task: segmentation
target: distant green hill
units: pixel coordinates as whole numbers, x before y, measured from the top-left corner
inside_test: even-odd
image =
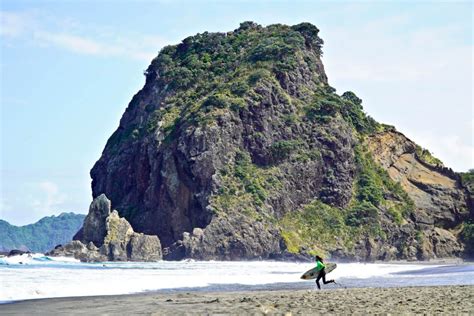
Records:
[[[81,214],[67,213],[62,213],[58,216],[53,216],[45,217],[33,224],[18,227],[10,224],[4,220],[0,220],[0,251],[8,251],[12,249],[19,249],[26,250],[26,248],[33,252],[45,252],[50,250],[58,244],[62,244],[71,240],[75,233],[79,230],[83,223],[85,215]]]

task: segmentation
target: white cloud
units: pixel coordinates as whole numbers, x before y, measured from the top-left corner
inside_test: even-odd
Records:
[[[465,25],[459,24],[455,21],[448,25],[433,27],[420,24],[416,17],[407,14],[368,22],[364,25],[325,30],[322,35],[325,39],[324,62],[331,84],[340,92],[352,90],[364,100],[364,108],[379,121],[394,125],[413,140],[431,151],[447,165],[457,171],[463,171],[474,167],[472,135],[474,130],[472,124],[473,116],[472,99],[473,47],[471,41],[463,40],[459,34],[466,34]]]
[[[0,11],[0,35],[3,37],[8,37],[12,38],[20,36],[28,27],[28,18],[26,14],[16,14],[16,13]]]
[[[98,43],[89,39],[84,38],[77,36],[66,34],[42,32],[34,32],[34,38],[43,43],[47,45],[52,45],[60,47],[75,52],[86,54],[97,55],[102,54],[106,54],[106,50]]]
[[[364,24],[327,29],[322,32],[326,41],[324,58],[325,64],[330,71],[329,76],[335,80],[358,80],[387,81],[406,80],[413,81],[427,78],[434,79],[440,71],[453,66],[453,62],[462,61],[464,68],[472,53],[472,43],[463,45],[459,39],[459,34],[465,34],[466,25],[453,23],[440,26],[424,26],[416,15],[406,13],[373,20],[368,20]]]
[[[66,195],[61,193],[60,192],[58,185],[53,182],[49,181],[43,181],[36,184],[37,189],[39,194],[35,194],[36,198],[31,201],[31,206],[34,213],[39,218],[53,214],[57,213],[58,209],[60,209],[62,204],[66,201]]]
[[[33,13],[29,12],[4,12],[0,12],[1,30],[0,34],[3,39],[9,40],[10,46],[12,41],[19,40],[24,40],[41,47],[48,47],[60,49],[79,54],[103,57],[112,57],[125,58],[149,62],[157,53],[159,49],[168,43],[168,41],[158,36],[127,33],[115,34],[105,29],[101,31],[100,27],[81,27],[80,23],[67,18],[63,19],[56,19],[38,12]]]
[[[424,132],[405,130],[406,135],[421,146],[428,149],[433,155],[438,158],[448,167],[458,166],[454,171],[466,171],[474,167],[474,146],[463,141],[460,136],[454,135],[441,135],[431,134]]]
[[[63,49],[80,54],[108,57],[114,56],[119,57],[124,57],[149,62],[157,53],[159,47],[164,46],[164,41],[156,37],[148,36],[139,37],[133,40],[122,38],[99,40],[81,36],[74,35],[66,33],[55,33],[40,31],[42,32],[34,32],[34,37],[42,46],[50,46]]]

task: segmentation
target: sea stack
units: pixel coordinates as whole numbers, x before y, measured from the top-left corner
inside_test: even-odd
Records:
[[[66,245],[57,247],[47,254],[54,256],[71,256],[82,261],[90,262],[93,261],[157,261],[162,259],[162,251],[160,242],[157,236],[152,236],[134,232],[131,226],[126,219],[120,217],[116,210],[111,211],[111,201],[103,194],[92,201],[89,212],[84,221],[84,225],[74,238],[79,240],[74,240]]]

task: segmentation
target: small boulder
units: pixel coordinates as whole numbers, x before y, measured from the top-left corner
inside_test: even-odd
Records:
[[[129,260],[134,261],[156,261],[162,259],[162,255],[161,244],[157,236],[134,233],[131,237],[127,246],[127,251]]]

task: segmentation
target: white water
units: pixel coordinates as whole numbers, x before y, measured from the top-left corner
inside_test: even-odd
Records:
[[[40,253],[31,256],[25,255],[6,258],[0,258],[0,301],[5,302],[17,300],[56,297],[106,295],[134,293],[156,290],[175,290],[185,288],[219,287],[220,290],[231,289],[234,285],[248,286],[263,285],[267,286],[278,283],[289,284],[293,287],[306,288],[315,286],[313,282],[298,279],[303,272],[315,266],[311,263],[298,263],[259,261],[255,262],[203,262],[187,261],[173,262],[165,261],[153,263],[81,263],[74,259],[46,257]],[[380,283],[392,278],[401,279],[395,273],[425,269],[427,265],[413,264],[380,264],[342,263],[328,276],[337,280],[350,280],[364,282],[363,279],[374,280],[368,286],[384,286]],[[431,269],[439,266],[429,265]]]

